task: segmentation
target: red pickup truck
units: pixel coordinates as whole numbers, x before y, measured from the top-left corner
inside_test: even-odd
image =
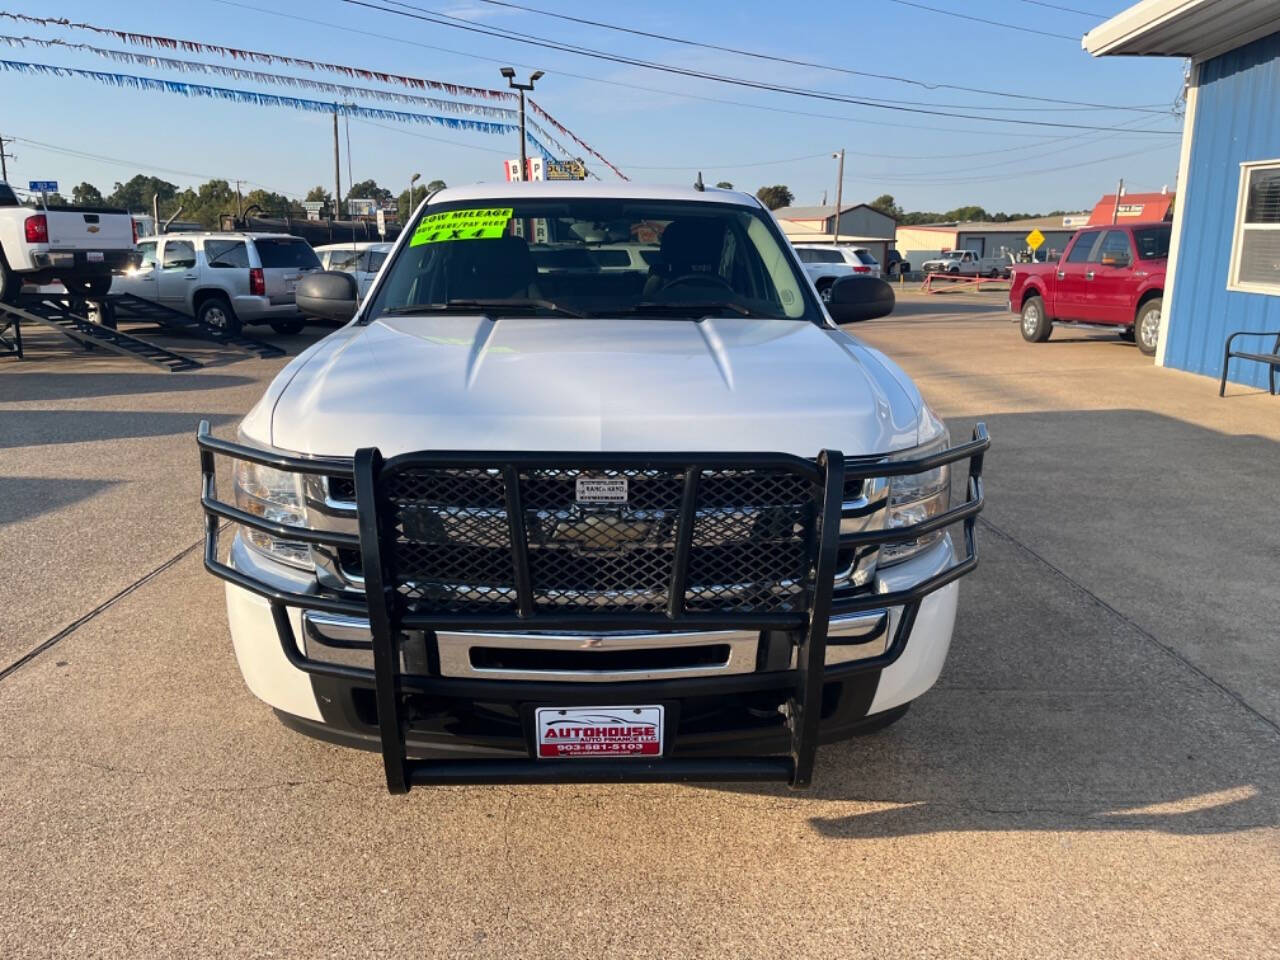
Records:
[[[1022,336],[1029,342],[1047,342],[1055,322],[1119,327],[1123,338],[1135,342],[1145,355],[1155,353],[1160,328],[1162,299],[1172,225],[1164,222],[1089,227],[1081,230],[1073,237],[1057,264],[1016,264],[1012,274],[1008,305],[1012,313],[1020,314]]]

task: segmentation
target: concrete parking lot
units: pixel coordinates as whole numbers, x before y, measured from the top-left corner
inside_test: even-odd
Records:
[[[212,365],[189,375],[151,372],[125,359],[78,355],[53,337],[32,331],[27,361],[0,360],[0,819],[0,957],[420,956],[1261,957],[1280,953],[1280,593],[1280,470],[1280,400],[1239,387],[1220,401],[1210,380],[1156,368],[1132,346],[1100,333],[1058,330],[1047,345],[1024,344],[996,295],[903,296],[894,315],[852,328],[911,372],[959,439],[981,418],[992,433],[979,571],[964,583],[953,651],[940,683],[888,732],[821,750],[815,788],[678,786],[417,789],[405,798],[385,794],[378,757],[311,741],[287,730],[243,688],[228,639],[221,584],[201,570],[195,423],[205,416],[226,436],[283,361],[242,360],[183,344]],[[295,353],[321,330],[285,340]]]

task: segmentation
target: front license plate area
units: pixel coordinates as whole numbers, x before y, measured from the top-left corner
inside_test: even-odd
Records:
[[[534,737],[535,755],[540,759],[643,756],[661,757],[664,751],[664,705],[627,705],[622,706],[570,707],[538,707],[534,712]]]

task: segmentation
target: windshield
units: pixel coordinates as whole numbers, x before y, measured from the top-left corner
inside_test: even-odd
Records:
[[[666,318],[745,315],[822,322],[822,313],[785,252],[785,241],[764,211],[732,204],[567,197],[437,203],[424,209],[410,229],[410,237],[389,266],[363,319],[369,321],[384,313],[429,313],[458,308],[493,314],[601,316],[644,315]]]
[[[1168,258],[1171,235],[1171,225],[1134,229],[1133,234],[1140,259],[1164,259]]]

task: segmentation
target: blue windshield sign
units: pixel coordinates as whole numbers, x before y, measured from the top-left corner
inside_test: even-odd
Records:
[[[29,190],[33,192],[47,192],[45,193],[57,192],[58,188],[57,181],[29,181]]]

